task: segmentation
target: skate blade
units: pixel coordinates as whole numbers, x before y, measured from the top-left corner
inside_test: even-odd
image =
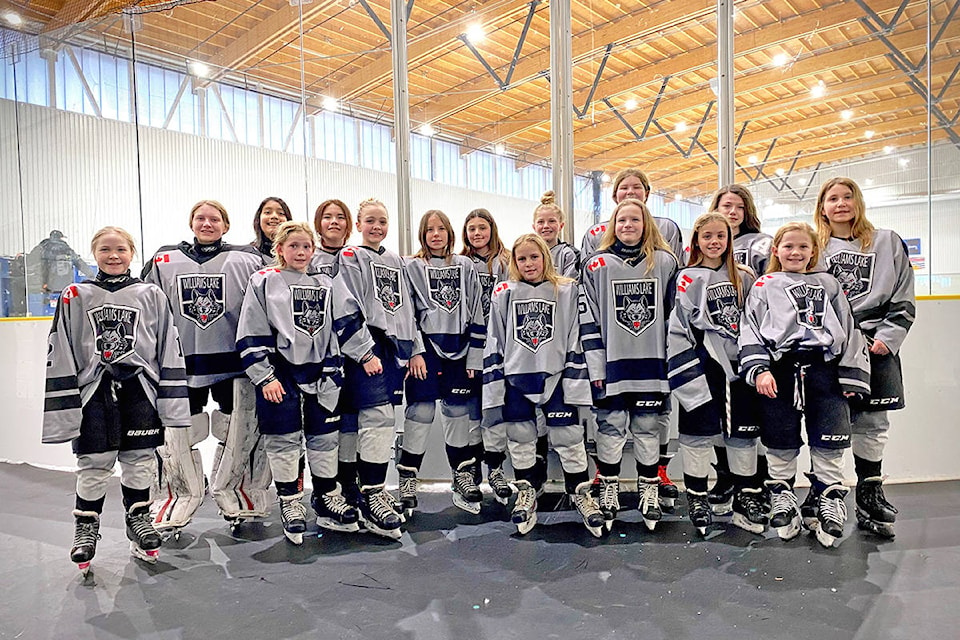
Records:
[[[85,578],[88,575],[91,569],[91,562],[89,561],[84,562],[76,563],[78,569]]]
[[[701,537],[706,536],[707,532],[707,526],[702,526],[698,527],[695,527],[695,528],[697,532]]]
[[[498,495],[495,495],[495,500],[502,505],[506,505],[510,503],[509,502],[510,497],[502,497]]]
[[[734,513],[731,522],[733,525],[751,533],[758,534],[758,535],[763,534],[766,525],[759,523],[754,523],[740,513]]]
[[[775,528],[780,539],[786,541],[791,540],[800,534],[801,528],[799,518],[796,518],[787,525]]]
[[[366,531],[370,532],[385,538],[393,540],[399,540],[402,535],[400,528],[394,529],[383,529],[374,525],[368,521],[366,524]]]
[[[840,538],[827,533],[822,527],[818,527],[816,533],[816,537],[818,541],[823,547],[828,548],[839,546],[839,542]]]
[[[535,512],[531,514],[528,514],[526,520],[519,522],[514,521],[517,526],[518,533],[521,535],[525,535],[531,531],[537,523],[537,515]]]
[[[452,500],[453,504],[458,508],[468,513],[475,515],[479,514],[481,510],[481,502],[469,502],[462,497],[455,493],[454,492]]]
[[[732,513],[732,498],[729,502],[711,504],[710,507],[713,514],[719,516],[724,516],[728,515]]]
[[[611,532],[614,525],[615,519],[616,518],[612,518],[610,519],[605,521],[603,526],[607,533]]]
[[[348,523],[350,524],[341,523],[331,519],[318,517],[316,520],[316,524],[321,528],[332,531],[351,533],[352,532],[358,532],[360,528],[359,523]]]
[[[895,538],[895,533],[893,523],[884,523],[873,520],[864,512],[857,507],[856,511],[857,523],[859,529],[879,536],[884,538],[891,539]]]
[[[140,547],[135,542],[131,542],[130,551],[132,556],[150,564],[156,564],[159,556],[159,549],[145,550]]]
[[[654,531],[660,519],[653,520],[655,519],[650,519],[646,517],[643,517],[644,524],[650,532]]]
[[[596,538],[602,538],[604,534],[605,530],[604,526],[595,527],[588,525],[590,524],[585,524],[585,528]]]
[[[303,544],[303,532],[293,532],[285,531],[284,534],[287,540],[293,544],[298,546]]]

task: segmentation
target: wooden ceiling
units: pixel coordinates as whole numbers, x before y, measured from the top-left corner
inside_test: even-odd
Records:
[[[929,15],[926,0],[746,0],[735,4],[736,181],[815,171],[818,165],[883,153],[885,147],[899,148],[927,144],[927,90],[929,86],[934,107],[929,118],[932,142],[960,145],[960,0],[931,0]],[[305,95],[310,113],[320,110],[325,96],[338,99],[341,111],[391,122],[393,102],[389,40],[372,15],[390,30],[389,0],[315,0],[293,7],[290,0],[167,2],[155,0],[31,0],[14,4],[46,37],[95,43],[111,51],[129,52],[131,34],[119,12],[136,15],[136,55],[182,68],[188,59],[205,62],[215,70],[212,78],[290,96]],[[713,192],[717,181],[717,107],[710,81],[717,77],[715,0],[589,0],[573,2],[574,103],[583,115],[575,122],[575,156],[578,170],[614,172],[628,166],[643,166],[658,189],[696,197]],[[410,113],[413,127],[430,122],[441,136],[461,143],[464,153],[501,144],[521,163],[550,159],[549,2],[524,0],[411,0],[408,31]],[[463,34],[478,23],[486,34],[469,49]],[[933,62],[927,65],[928,20]],[[823,97],[810,94],[820,84]]]

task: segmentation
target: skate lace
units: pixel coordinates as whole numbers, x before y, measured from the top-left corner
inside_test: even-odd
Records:
[[[352,512],[354,508],[346,500],[341,494],[337,493],[338,494],[324,494],[322,497],[322,503],[327,511],[337,516],[342,516],[349,512]]]
[[[282,521],[285,523],[306,519],[306,509],[299,499],[289,500],[280,499],[280,512]]]
[[[820,496],[819,503],[819,508],[820,514],[824,520],[835,523],[841,526],[846,522],[847,515],[847,511],[845,503],[842,497],[828,497],[825,492]]]
[[[898,514],[899,512],[895,507],[886,500],[882,485],[878,484],[868,493],[868,499],[872,500],[877,506],[890,510],[893,514]]]
[[[459,493],[464,494],[473,491],[477,489],[474,479],[474,473],[472,469],[466,470],[458,470],[454,472],[453,482],[456,489]]]
[[[640,483],[640,492],[639,507],[642,512],[645,513],[651,510],[659,508],[658,493],[658,485],[655,483]]]
[[[397,515],[393,507],[394,500],[390,494],[384,490],[380,490],[369,497],[371,498],[368,502],[371,515],[376,519],[383,522],[389,515]]]
[[[784,490],[772,492],[771,499],[771,512],[775,514],[780,513],[790,513],[792,509],[799,513],[799,505],[797,497],[792,491],[784,489]]]
[[[600,510],[596,502],[590,493],[579,493],[573,495],[572,498],[575,506],[580,514],[585,517],[600,513]]]
[[[536,491],[532,486],[525,482],[522,486],[518,487],[519,490],[517,498],[514,505],[515,510],[523,510],[528,511],[532,510],[536,500]]]
[[[488,478],[488,482],[493,490],[498,493],[504,490],[510,489],[509,482],[507,481],[502,469],[498,468],[490,471]]]
[[[619,480],[602,480],[600,500],[602,505],[619,510],[620,506],[619,501]]]
[[[740,503],[744,511],[751,516],[757,516],[762,514],[763,510],[758,494],[741,493],[739,496]]]
[[[691,517],[703,514],[711,511],[707,496],[693,495],[689,492],[687,495],[689,510]]]
[[[139,513],[128,514],[127,519],[127,525],[138,540],[142,540],[146,536],[155,535],[156,531],[153,525],[149,512],[145,510]]]
[[[97,522],[76,522],[75,536],[73,544],[74,547],[94,546],[101,537],[99,533],[99,526]]]
[[[401,475],[399,478],[399,485],[398,487],[401,498],[404,497],[415,496],[419,489],[420,482],[418,477],[414,475],[406,476]]]

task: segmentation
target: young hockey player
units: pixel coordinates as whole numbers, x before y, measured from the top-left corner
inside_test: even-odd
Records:
[[[359,306],[340,281],[308,270],[314,251],[314,237],[309,225],[303,222],[285,222],[274,234],[278,267],[258,271],[252,277],[245,293],[236,340],[248,377],[258,388],[256,403],[259,431],[263,434],[267,456],[276,487],[285,535],[293,544],[302,544],[306,523],[299,476],[301,440],[306,435],[307,453],[313,488],[312,504],[320,527],[337,531],[358,531],[359,511],[345,501],[336,479],[340,416],[337,409],[342,379],[340,351],[357,362],[372,354],[373,341],[363,324]]]
[[[420,250],[405,265],[416,312],[417,324],[424,345],[423,368],[416,362],[411,362],[411,373],[405,384],[406,404],[402,450],[397,465],[400,482],[399,498],[405,510],[410,514],[417,504],[418,473],[426,451],[427,439],[435,417],[438,399],[447,458],[452,472],[452,498],[455,506],[472,514],[480,513],[482,496],[475,477],[478,473],[483,440],[480,431],[480,391],[467,376],[466,357],[471,341],[481,340],[483,335],[480,283],[470,259],[452,252],[455,240],[454,230],[447,216],[439,210],[430,210],[423,215],[419,227]]]
[[[701,215],[694,223],[689,265],[678,273],[675,306],[670,317],[667,348],[669,376],[671,387],[680,404],[678,422],[689,518],[699,533],[705,534],[713,519],[707,491],[707,479],[712,448],[721,437],[725,442],[724,461],[729,457],[736,489],[733,507],[733,524],[753,533],[762,534],[768,519],[761,502],[762,482],[756,475],[757,440],[759,424],[754,408],[756,396],[738,376],[738,342],[744,297],[756,278],[752,271],[734,261],[731,228],[725,216],[717,212]]]
[[[490,301],[494,287],[506,279],[510,256],[499,235],[496,222],[487,209],[479,208],[467,214],[462,233],[463,249],[461,254],[470,258],[479,280],[481,293],[480,302],[483,315],[482,339],[472,340],[468,356],[468,374],[474,382],[475,388],[479,390],[483,376],[473,376],[474,371],[482,370],[483,349],[490,310]],[[488,468],[488,482],[498,501],[506,506],[513,493],[513,488],[507,480],[502,468],[507,454],[507,437],[504,423],[493,425],[482,425],[481,431],[483,443],[482,457]]]
[[[855,319],[865,335],[869,348],[871,368],[871,395],[852,400],[852,446],[857,477],[856,511],[859,528],[892,538],[897,511],[886,499],[882,489],[882,460],[889,429],[888,411],[905,407],[899,351],[915,317],[914,275],[905,244],[895,232],[876,228],[867,220],[863,195],[857,184],[849,178],[834,178],[825,183],[820,191],[815,212],[815,223],[824,251],[827,271],[836,277],[852,306]]]
[[[314,217],[314,227],[320,242],[312,261],[313,269],[332,278],[337,277],[339,270],[338,259],[339,253],[346,244],[352,232],[353,220],[350,210],[345,203],[337,199],[328,199],[317,207]],[[344,412],[341,407],[341,419],[339,445],[339,465],[337,476],[344,496],[350,504],[359,508],[362,499],[357,481],[357,426],[354,414]]]
[[[581,342],[581,326],[592,324],[586,304],[581,310],[576,283],[558,275],[552,264],[549,248],[539,236],[528,234],[519,238],[514,245],[510,265],[510,281],[498,284],[493,295],[484,356],[483,383],[483,407],[488,423],[505,422],[518,493],[512,516],[520,534],[528,533],[537,522],[537,496],[543,486],[543,477],[536,468],[537,410],[543,411],[550,444],[559,456],[563,469],[565,488],[591,534],[598,537],[602,535],[604,519],[591,493],[583,431],[578,421],[577,407],[591,405],[590,381],[602,378],[600,368],[595,364],[589,373]]]
[[[596,322],[594,331],[585,333],[584,347],[589,356],[594,349],[600,351],[604,370],[603,381],[594,391],[594,411],[598,425],[596,437],[600,502],[607,530],[611,529],[619,508],[619,479],[623,450],[629,433],[633,436],[640,500],[639,507],[646,526],[652,531],[660,519],[658,466],[660,462],[660,415],[668,409],[670,389],[666,373],[666,329],[674,292],[673,280],[678,268],[677,261],[662,238],[645,203],[627,197],[615,207],[600,245],[583,269],[583,289],[588,306]]]
[[[741,376],[758,390],[762,443],[766,445],[772,506],[769,523],[785,541],[798,535],[802,520],[793,487],[801,444],[801,416],[805,424],[813,473],[811,477],[816,495],[817,538],[823,546],[831,547],[842,534],[846,516],[845,498],[847,491],[843,486],[843,451],[850,446],[850,413],[846,396],[869,393],[870,365],[863,336],[855,324],[850,305],[835,278],[825,272],[810,272],[818,262],[820,251],[816,232],[806,223],[789,223],[780,228],[774,238],[768,273],[757,280],[746,299],[739,341]]]
[[[274,258],[273,252],[274,248],[273,238],[276,231],[282,223],[294,219],[289,207],[280,197],[267,197],[259,205],[253,221],[253,226],[255,238],[251,245],[262,253],[267,264],[272,263]]]
[[[550,250],[552,260],[559,275],[576,281],[579,277],[580,261],[580,256],[577,250],[571,245],[560,240],[560,234],[565,225],[563,212],[556,203],[555,193],[551,190],[544,193],[541,199],[541,204],[534,210],[533,227],[536,234],[543,239]]]
[[[726,217],[733,233],[733,243],[734,257],[737,263],[750,267],[756,275],[765,274],[768,262],[772,237],[760,231],[760,222],[752,195],[748,189],[741,185],[735,184],[721,188],[714,194],[709,211],[717,211]],[[714,449],[717,459],[716,465],[717,481],[710,491],[709,498],[714,515],[725,515],[731,512],[734,496],[737,490],[730,468],[726,449],[722,441]],[[760,447],[757,452],[757,474],[760,484],[769,479],[767,475],[765,451]],[[770,504],[767,493],[764,489],[763,495],[764,505]]]
[[[660,480],[659,493],[661,505],[665,510],[672,510],[679,493],[678,489],[668,476],[667,469],[671,457],[668,452],[670,421],[670,407],[668,403],[665,411],[660,415],[658,425],[660,436],[660,456],[658,464],[658,476]],[[651,184],[646,174],[638,168],[627,168],[617,174],[612,184],[612,198],[616,204],[628,198],[636,199],[646,204],[651,192]],[[670,218],[652,217],[664,241],[679,262],[683,261],[684,251],[682,235],[679,226]],[[583,237],[581,255],[585,263],[589,262],[588,257],[596,251],[607,228],[605,221],[591,227]]]
[[[190,422],[184,363],[169,305],[161,290],[130,276],[129,268],[136,250],[131,234],[117,227],[106,227],[95,233],[90,246],[99,268],[96,278],[66,287],[59,298],[48,342],[46,389],[42,439],[44,443],[71,442],[78,466],[74,516],[77,523],[70,558],[86,574],[95,555],[107,485],[118,460],[121,468],[121,488],[127,534],[133,556],[155,564],[162,541],[152,524],[150,513],[150,491],[157,471],[155,449],[164,442],[164,430],[189,432]]]
[[[143,281],[158,285],[165,293],[173,311],[185,357],[190,400],[191,430],[168,430],[165,444],[158,452],[160,460],[159,491],[154,508],[154,524],[161,531],[174,532],[187,525],[203,499],[205,484],[200,454],[194,447],[212,433],[219,443],[211,481],[214,496],[224,517],[234,525],[249,517],[265,517],[268,513],[269,470],[263,457],[249,455],[256,446],[258,438],[251,410],[245,410],[245,398],[253,393],[245,380],[235,386],[235,379],[243,378],[243,368],[235,346],[237,325],[245,288],[251,275],[264,266],[262,254],[252,247],[226,244],[222,238],[231,226],[224,206],[214,200],[201,200],[190,210],[189,225],[195,236],[194,241],[161,247],[145,265],[142,274]],[[211,395],[219,408],[209,415],[203,411]]]
[[[402,519],[394,507],[394,498],[385,489],[386,474],[395,435],[395,405],[401,404],[403,380],[408,363],[419,371],[423,370],[422,348],[416,329],[412,299],[402,259],[381,245],[387,234],[389,222],[386,206],[377,199],[367,199],[358,206],[357,227],[362,237],[362,245],[345,247],[340,254],[338,275],[359,303],[374,344],[369,361],[366,356],[359,362],[345,361],[344,405],[358,419],[358,474],[363,496],[361,511],[367,529],[389,538],[400,539]]]

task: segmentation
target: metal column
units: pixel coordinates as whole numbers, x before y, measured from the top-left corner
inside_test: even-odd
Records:
[[[402,255],[409,255],[412,251],[410,181],[410,129],[407,54],[407,8],[405,0],[391,0],[392,53],[394,96],[394,127],[396,150],[397,205],[396,228],[399,232],[399,250]]]
[[[573,158],[573,116],[571,6],[570,0],[552,0],[550,4],[550,37],[551,59],[550,81],[551,85],[551,122],[553,185],[558,204],[566,217],[562,240],[569,242],[573,237],[574,206],[573,191],[574,165]]]
[[[735,159],[734,114],[734,57],[733,0],[717,0],[717,18],[718,52],[717,66],[718,72],[717,90],[718,96],[718,143],[719,160],[718,169],[719,187],[734,183]]]

